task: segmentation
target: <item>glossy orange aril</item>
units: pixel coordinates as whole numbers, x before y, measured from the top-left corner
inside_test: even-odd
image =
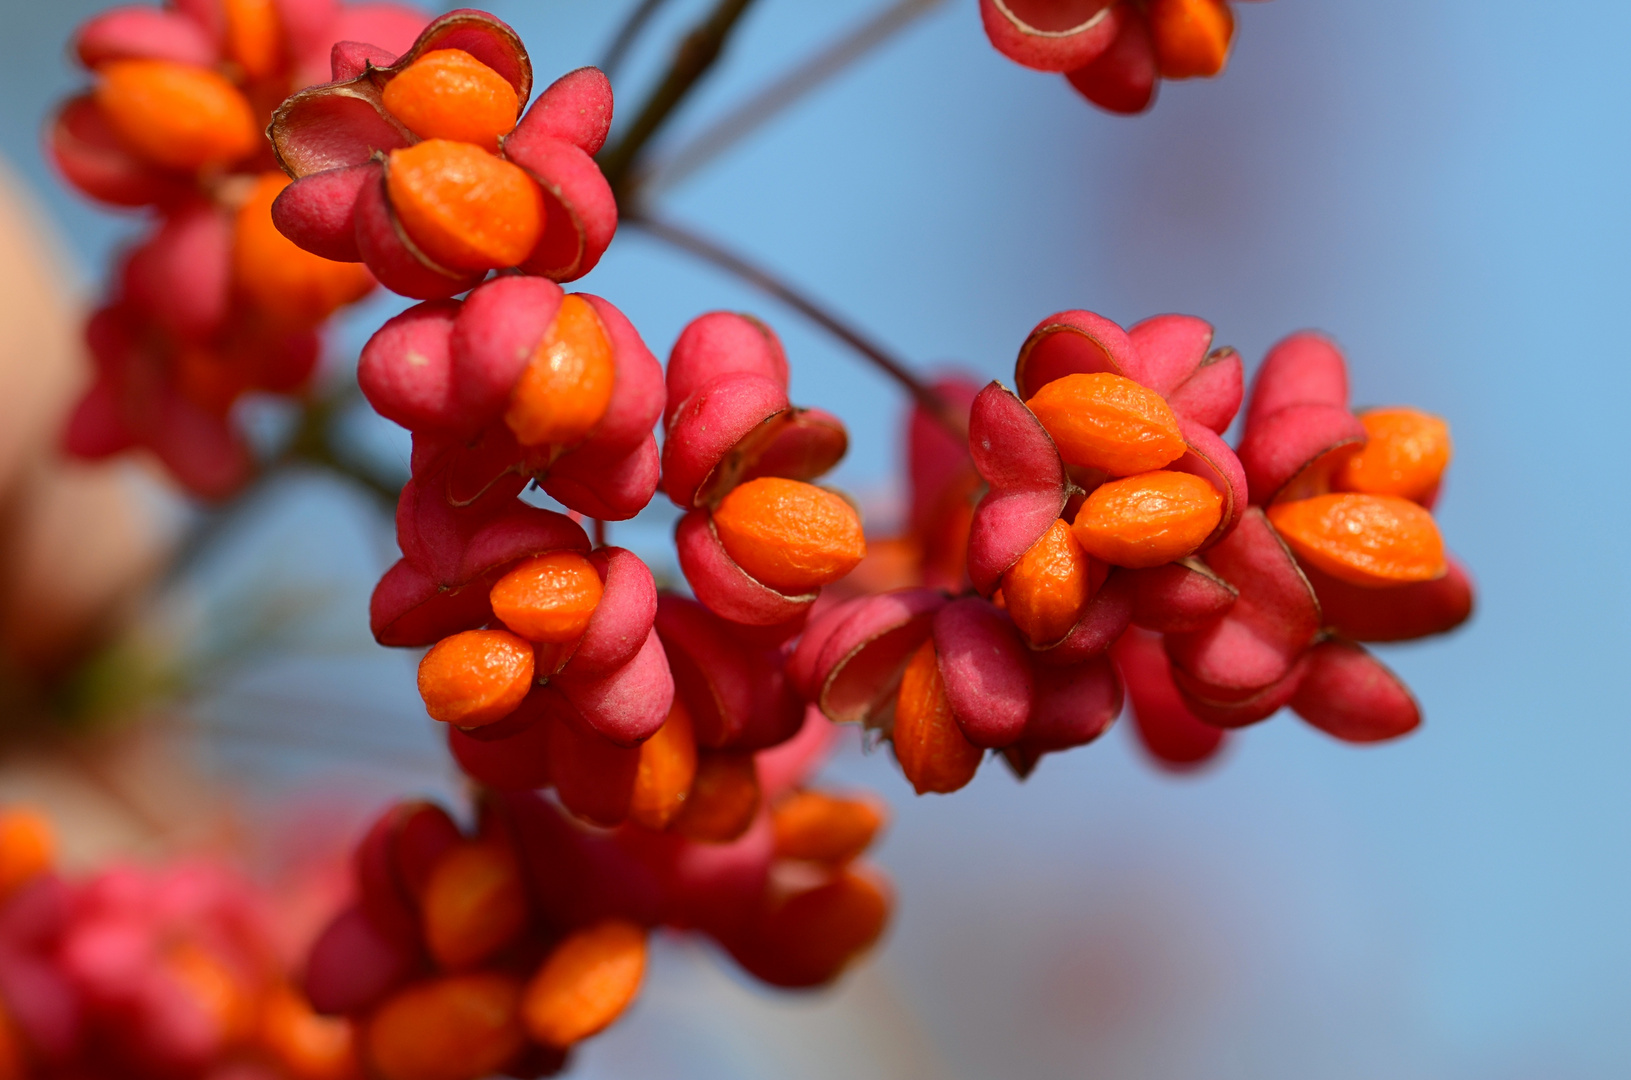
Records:
[[[563,940],[547,957],[526,988],[521,1014],[528,1034],[543,1044],[565,1049],[605,1029],[625,1011],[638,992],[644,974],[647,949],[645,929],[628,921],[611,919],[580,929]]]
[[[233,278],[236,287],[258,308],[279,322],[294,328],[315,327],[340,307],[364,297],[376,283],[371,273],[362,264],[331,261],[301,249],[277,230],[271,218],[271,205],[290,181],[282,173],[270,173],[259,176],[235,216],[232,254]]]
[[[1387,408],[1368,411],[1360,416],[1368,437],[1366,443],[1345,459],[1332,478],[1332,486],[1335,490],[1377,495],[1391,495],[1420,502],[1430,497],[1436,489],[1451,458],[1452,447],[1448,426],[1441,418],[1410,408]]]
[[[169,947],[159,960],[158,966],[172,986],[187,999],[224,1043],[236,1042],[253,1033],[258,1019],[254,988],[246,982],[244,972],[215,952],[191,941],[184,941]]]
[[[725,550],[744,572],[773,589],[796,595],[835,582],[850,572],[867,553],[860,519],[854,508],[840,496],[804,482],[763,476],[732,489],[713,512],[713,525]]]
[[[1447,569],[1442,539],[1431,514],[1416,503],[1395,496],[1337,493],[1271,505],[1267,511],[1270,521],[1294,552],[1309,564],[1343,581],[1360,586],[1383,587],[1432,580],[1443,576]]]
[[[409,237],[428,258],[454,272],[475,272],[518,265],[529,256],[541,236],[545,218],[544,198],[536,182],[524,170],[471,144],[443,139],[429,139],[410,147],[390,151],[386,188],[393,212]]]
[[[459,969],[478,964],[514,941],[527,926],[527,898],[519,864],[509,846],[501,841],[488,839],[464,842],[448,851],[435,865],[420,899],[425,940],[431,954],[444,969]]]
[[[704,843],[727,843],[741,837],[752,824],[761,803],[761,790],[753,754],[745,751],[706,751],[698,755],[694,779],[683,806],[673,820],[672,829],[684,837]]]
[[[276,0],[224,0],[222,5],[225,22],[227,53],[250,79],[265,79],[277,72],[283,60],[282,40],[283,32]]]
[[[475,727],[494,722],[515,711],[533,684],[534,666],[533,649],[526,640],[503,630],[471,630],[445,637],[426,654],[418,669],[418,687],[430,715],[435,719],[465,727]]]
[[[1072,526],[1076,539],[1088,554],[1112,565],[1134,568],[1154,567],[1192,554],[1212,534],[1222,516],[1222,496],[1207,480],[1189,473],[1160,470],[1105,483],[1090,493],[1079,510]]]
[[[892,739],[895,754],[904,774],[920,795],[928,792],[951,793],[973,780],[984,752],[965,737],[953,716],[931,638],[918,649],[905,667],[897,700]]]
[[[480,1080],[497,1072],[521,1051],[527,1038],[518,1017],[522,985],[516,977],[496,972],[481,972],[431,979],[411,985],[390,996],[368,1019],[364,1036],[367,1058],[380,1080]]]
[[[667,718],[661,728],[641,745],[639,765],[630,807],[630,820],[645,828],[659,831],[667,828],[684,806],[693,786],[698,767],[698,755],[691,718],[680,698],[676,696]]]
[[[261,1007],[260,1043],[291,1080],[355,1080],[361,1074],[352,1024],[348,1019],[318,1015],[305,999],[288,986],[278,986],[267,995]]]
[[[1160,73],[1164,78],[1173,79],[1216,76],[1226,65],[1234,28],[1233,16],[1226,0],[1151,0],[1148,12]]]
[[[99,66],[95,100],[119,140],[140,156],[164,167],[188,170],[226,165],[245,157],[260,145],[261,134],[248,101],[230,81],[210,69],[178,62],[149,59],[121,59]]]
[[[1071,466],[1101,470],[1113,476],[1124,476],[1160,468],[1180,458],[1187,450],[1176,415],[1161,395],[1126,377],[1101,373],[1067,375],[1046,384],[1026,403],[1054,441],[1063,460]]]
[[[876,800],[839,797],[815,791],[798,791],[780,800],[771,812],[776,854],[781,857],[837,865],[851,861],[867,849],[883,825],[885,814]]]
[[[526,559],[503,576],[492,588],[490,598],[494,614],[514,633],[533,642],[557,644],[573,641],[584,633],[601,599],[604,585],[593,564],[583,555],[573,551],[556,551]]]
[[[423,54],[388,82],[382,93],[383,106],[412,132],[424,139],[444,139],[470,143],[495,154],[499,148],[499,139],[514,127],[518,113],[518,96],[513,86],[493,69],[461,49],[438,49]]]
[[[1007,609],[1015,624],[1033,645],[1042,646],[1059,641],[1076,625],[1091,596],[1091,561],[1064,520],[1058,519],[1002,577],[1002,591]]]
[[[578,295],[563,297],[559,312],[511,392],[505,422],[523,446],[569,445],[585,438],[605,416],[616,382],[615,361],[610,340],[594,307]]]
[[[54,831],[49,821],[43,814],[25,807],[13,807],[0,812],[0,902],[22,886],[50,869],[54,863],[56,844]]]

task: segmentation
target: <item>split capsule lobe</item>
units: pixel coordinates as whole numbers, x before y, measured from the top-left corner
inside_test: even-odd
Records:
[[[748,575],[775,590],[796,594],[831,584],[848,574],[864,557],[866,548],[859,516],[850,504],[837,495],[805,482],[764,476],[740,485],[727,494],[713,513],[713,524],[727,553]]]
[[[1126,377],[1107,373],[1077,374],[1062,377],[1046,384],[1026,403],[1056,443],[1061,456],[1068,465],[1104,471],[1112,476],[1125,476],[1161,468],[1185,454],[1186,446],[1176,415],[1161,395]]]

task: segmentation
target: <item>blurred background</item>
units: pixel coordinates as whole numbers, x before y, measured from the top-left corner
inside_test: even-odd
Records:
[[[1631,784],[1631,726],[1625,705],[1628,493],[1613,450],[1631,378],[1631,82],[1622,55],[1631,8],[1601,0],[1545,11],[1506,0],[1240,3],[1236,52],[1222,79],[1165,85],[1153,113],[1129,121],[1093,110],[1058,77],[1019,69],[988,47],[972,0],[950,0],[746,141],[656,196],[663,212],[748,252],[927,370],[948,364],[1005,379],[1027,329],[1052,310],[1086,306],[1125,324],[1164,310],[1202,315],[1254,365],[1277,338],[1305,326],[1329,331],[1349,352],[1357,403],[1417,405],[1450,418],[1458,450],[1438,520],[1479,581],[1481,608],[1470,626],[1445,640],[1382,650],[1423,701],[1427,726],[1404,743],[1356,750],[1283,716],[1245,733],[1217,767],[1179,778],[1152,768],[1127,731],[1045,763],[1024,786],[993,766],[957,796],[915,799],[891,761],[852,750],[833,768],[839,779],[883,791],[898,814],[881,856],[899,886],[898,916],[885,950],[828,994],[794,997],[757,991],[697,945],[668,943],[631,1018],[583,1049],[578,1076],[1270,1078],[1569,1078],[1631,1075]],[[211,528],[139,617],[125,651],[158,650],[185,700],[117,782],[22,752],[0,767],[0,801],[31,797],[87,820],[124,820],[133,799],[154,831],[186,823],[147,797],[186,751],[202,783],[235,787],[243,812],[310,803],[343,783],[355,821],[391,794],[456,791],[448,761],[412,689],[413,656],[374,647],[364,617],[368,591],[395,548],[379,506],[336,480],[291,476]],[[852,453],[835,478],[886,517],[898,470],[902,395],[794,313],[629,229],[582,286],[621,305],[660,356],[694,314],[721,307],[760,313],[783,335],[794,364],[794,400],[836,411],[851,426]],[[3,1],[11,46],[0,73],[0,154],[72,297],[88,303],[133,222],[100,212],[60,187],[38,150],[44,116],[79,80],[64,45],[93,0]],[[664,137],[674,146],[801,57],[881,7],[882,0],[759,0],[712,77]],[[630,1],[506,0],[491,7],[520,31],[543,78],[598,59]],[[192,513],[126,465],[141,524],[101,519],[125,553],[186,532]],[[676,0],[618,75],[619,103],[631,106],[703,3]],[[350,315],[331,350],[340,368],[399,301],[378,297]],[[611,536],[661,566],[671,518],[657,509]],[[385,422],[358,416],[355,437],[383,460],[406,461],[407,441]],[[104,850],[140,846],[140,830],[102,831]]]

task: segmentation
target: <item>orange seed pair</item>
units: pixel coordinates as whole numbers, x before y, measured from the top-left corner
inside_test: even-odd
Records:
[[[94,99],[118,138],[136,154],[163,167],[185,170],[225,166],[247,156],[260,145],[261,133],[247,99],[229,80],[208,68],[173,61],[150,59],[121,59],[100,65]]]
[[[867,553],[860,519],[854,508],[839,496],[808,483],[775,477],[761,477],[740,485],[727,494],[712,514],[714,528],[727,553],[751,577],[777,591],[799,594],[836,582],[850,572]]]

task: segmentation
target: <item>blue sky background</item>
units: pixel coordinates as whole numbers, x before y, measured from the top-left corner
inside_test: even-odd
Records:
[[[1414,403],[1449,417],[1458,448],[1439,522],[1482,586],[1475,623],[1447,640],[1386,651],[1425,704],[1427,727],[1401,745],[1342,747],[1285,715],[1245,734],[1219,769],[1177,780],[1150,769],[1124,732],[1045,764],[1023,788],[995,767],[959,796],[914,800],[888,761],[851,754],[836,773],[888,793],[899,816],[881,855],[900,885],[900,918],[881,960],[817,999],[760,995],[690,944],[666,948],[635,1017],[583,1054],[584,1075],[1274,1078],[1420,1077],[1566,1080],[1631,1073],[1631,784],[1631,726],[1625,701],[1627,482],[1616,461],[1631,355],[1629,8],[1600,0],[1544,10],[1507,0],[1240,3],[1238,45],[1225,78],[1167,87],[1152,114],[1130,120],[1097,113],[1056,77],[1019,69],[988,48],[971,0],[954,0],[662,200],[668,214],[730,241],[831,304],[922,367],[949,361],[1002,378],[1029,326],[1057,308],[1087,307],[1126,323],[1162,310],[1201,314],[1254,364],[1276,339],[1302,326],[1326,329],[1348,349],[1359,403]],[[208,706],[224,721],[322,729],[329,740],[282,778],[363,768],[382,791],[446,783],[408,679],[411,661],[367,644],[361,607],[390,537],[345,491],[295,483],[270,494],[198,573],[205,595],[322,596],[280,657],[251,664],[217,686]],[[876,496],[893,484],[900,395],[796,316],[630,231],[583,285],[623,306],[660,354],[695,313],[721,307],[761,312],[783,335],[794,361],[794,399],[838,411],[854,436],[840,482]],[[56,189],[36,147],[48,105],[77,82],[61,45],[89,2],[4,3],[15,49],[0,71],[0,150],[41,201],[86,286],[129,225]],[[676,140],[881,2],[760,0],[712,79],[673,125]],[[493,9],[523,32],[542,78],[596,59],[625,3],[512,0]],[[626,108],[698,3],[678,1],[617,86]],[[221,755],[228,767],[275,773],[253,740],[237,739]],[[381,300],[339,335],[342,355],[392,308]],[[655,551],[661,524],[613,534]]]

